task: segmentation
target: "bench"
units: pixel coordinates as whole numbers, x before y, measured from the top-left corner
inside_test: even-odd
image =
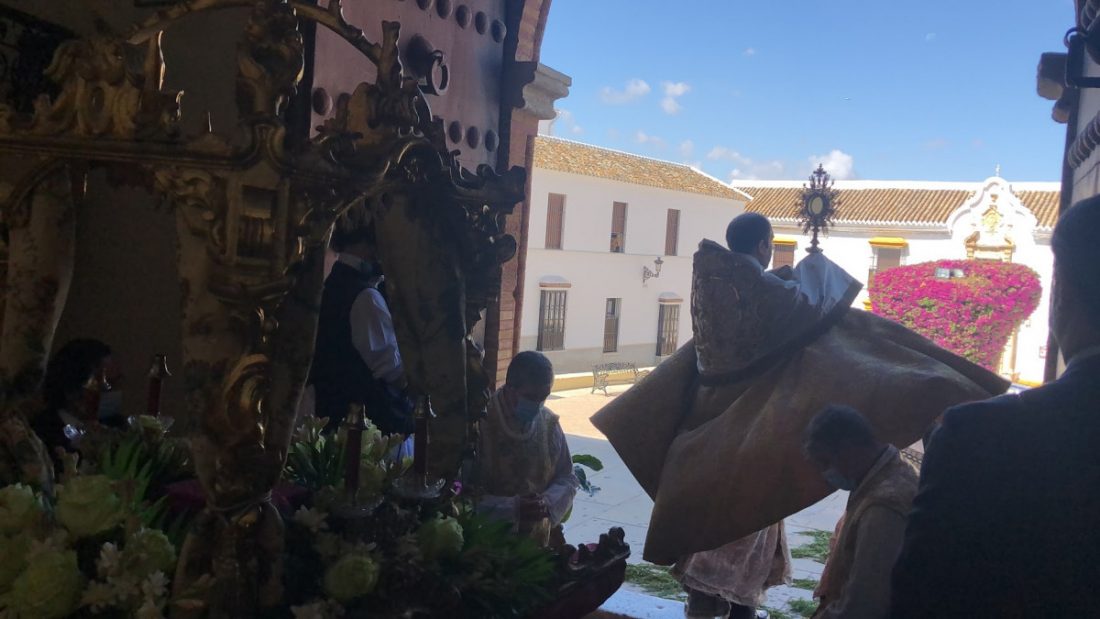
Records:
[[[634,363],[624,362],[614,362],[594,365],[592,370],[593,376],[593,385],[591,393],[601,390],[607,395],[607,388],[612,381],[617,384],[636,383],[641,374]]]

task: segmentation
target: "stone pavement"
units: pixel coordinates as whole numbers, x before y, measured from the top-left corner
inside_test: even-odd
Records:
[[[589,418],[605,404],[630,386],[611,386],[609,395],[593,394],[587,389],[558,392],[552,395],[546,405],[559,416],[573,454],[588,454],[599,458],[605,466],[602,471],[590,474],[589,479],[601,489],[592,498],[582,492],[577,495],[571,517],[564,525],[566,538],[572,543],[597,540],[599,535],[616,526],[623,528],[632,550],[631,563],[639,563],[653,503],[641,488],[603,435],[591,425]],[[831,532],[844,509],[847,493],[837,492],[815,505],[786,519],[788,540],[791,548],[807,544],[812,539],[798,533],[813,530]],[[649,596],[628,584],[605,605],[604,609],[628,617],[660,619],[667,617],[683,617],[682,604]],[[766,606],[786,611],[788,600],[796,598],[811,600],[811,591],[792,587],[779,587],[769,590]],[[795,579],[819,579],[824,566],[809,559],[793,559],[793,570]]]

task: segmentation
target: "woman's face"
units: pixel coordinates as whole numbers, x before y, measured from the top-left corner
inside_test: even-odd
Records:
[[[100,397],[103,391],[120,389],[122,380],[121,369],[111,356],[107,356],[96,365],[79,393],[70,398],[69,408],[77,415],[88,418],[94,418],[98,412]]]

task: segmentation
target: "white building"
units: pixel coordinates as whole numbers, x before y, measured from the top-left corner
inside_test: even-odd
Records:
[[[693,252],[703,237],[721,241],[729,220],[743,212],[748,196],[688,166],[633,155],[541,135],[535,141],[520,347],[524,350],[542,350],[550,357],[559,373],[588,371],[597,363],[621,361],[649,367],[691,338],[690,295]]]
[[[835,188],[841,191],[836,225],[820,243],[827,256],[865,284],[874,270],[941,259],[979,258],[1011,261],[1029,266],[1042,278],[1043,296],[1035,313],[1025,322],[1002,356],[1002,373],[1023,384],[1039,384],[1043,380],[1048,338],[1047,326],[1052,269],[1050,237],[1057,216],[1060,183],[1009,183],[996,175],[979,183],[952,183],[892,181],[836,181]],[[753,197],[746,209],[769,216],[777,234],[774,266],[793,263],[802,257],[810,241],[802,235],[795,216],[803,181],[747,181],[735,185]],[[865,307],[866,287],[855,305]]]

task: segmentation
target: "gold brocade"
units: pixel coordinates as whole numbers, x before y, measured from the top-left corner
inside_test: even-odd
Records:
[[[848,309],[810,343],[780,355],[751,374],[710,385],[701,385],[696,343],[690,341],[634,387],[604,407],[591,420],[606,435],[629,469],[655,502],[643,556],[648,561],[667,565],[691,553],[717,548],[770,526],[826,497],[832,491],[801,452],[802,434],[809,420],[827,404],[845,404],[861,410],[873,424],[880,438],[902,448],[913,443],[948,406],[990,397],[1006,390],[1008,382],[893,322],[859,310]],[[693,291],[696,312],[711,313],[713,329],[735,330],[734,322],[720,316],[727,308],[700,306],[698,291]],[[762,347],[753,357],[766,360],[770,352]],[[718,350],[709,359],[730,359]],[[838,267],[825,262],[825,276]],[[779,337],[780,344],[792,342],[789,337]],[[696,272],[696,285],[704,281]]]
[[[489,403],[487,417],[481,424],[481,442],[478,468],[479,482],[487,494],[499,496],[517,496],[543,493],[555,477],[554,457],[557,453],[551,451],[550,439],[552,430],[558,422],[558,417],[544,407],[528,428],[521,429],[505,418],[498,393]]]

